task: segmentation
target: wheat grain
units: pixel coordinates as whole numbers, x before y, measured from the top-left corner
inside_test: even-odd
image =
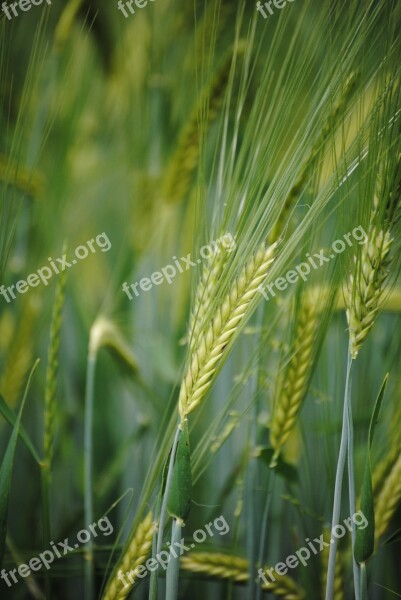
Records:
[[[185,376],[182,381],[179,397],[179,410],[182,421],[198,406],[212,383],[212,378],[222,359],[225,350],[233,338],[248,309],[256,295],[259,287],[264,280],[273,261],[276,243],[267,248],[263,246],[245,266],[233,285],[231,290],[217,310],[209,325],[201,336],[197,345],[192,354],[192,358]]]
[[[130,541],[123,555],[120,559],[114,570],[110,580],[103,595],[103,600],[124,600],[128,595],[137,581],[134,571],[138,567],[144,563],[151,551],[153,535],[155,526],[152,520],[152,514],[150,511],[143,521],[139,524]],[[121,581],[118,577],[118,572],[122,572],[126,579],[129,579],[129,585],[123,587]]]

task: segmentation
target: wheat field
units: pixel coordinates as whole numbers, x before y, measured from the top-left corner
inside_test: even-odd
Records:
[[[0,598],[15,600],[124,600],[264,600],[390,600],[401,596],[401,111],[401,4],[395,0],[279,0],[233,3],[226,0],[21,0],[0,5]]]

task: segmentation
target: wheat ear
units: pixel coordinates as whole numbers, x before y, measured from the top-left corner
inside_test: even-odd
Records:
[[[359,76],[357,72],[353,72],[346,80],[342,94],[334,106],[331,112],[324,122],[317,138],[305,160],[302,164],[296,181],[290,190],[283,203],[279,216],[268,239],[273,242],[277,240],[282,233],[294,202],[299,196],[308,180],[311,172],[315,165],[323,144],[324,144],[336,126],[344,112],[355,88],[356,83]]]
[[[186,555],[181,558],[181,568],[192,573],[198,573],[222,579],[226,579],[240,583],[246,583],[249,579],[249,565],[248,560],[235,556],[222,553],[195,552]],[[292,579],[288,577],[275,575],[276,581],[262,584],[262,589],[268,591],[285,600],[300,600],[304,597],[304,593]]]
[[[391,520],[401,499],[401,453],[399,453],[398,457],[387,477],[380,492],[378,493],[375,504],[375,540],[376,544],[382,536],[387,530]]]
[[[135,570],[145,562],[151,551],[153,535],[155,528],[152,518],[152,514],[150,511],[143,521],[139,524],[132,537],[124,553],[117,564],[107,585],[103,596],[103,600],[124,600],[130,592],[138,579]],[[124,587],[118,575],[121,572],[124,576],[125,580],[129,580],[129,584]]]
[[[30,169],[14,163],[11,163],[9,158],[4,156],[0,155],[0,181],[7,182],[8,185],[12,185],[24,193],[33,198],[37,198],[41,196],[43,192],[43,179],[38,173]]]
[[[307,390],[313,364],[313,352],[318,320],[318,299],[315,293],[307,292],[301,301],[295,331],[295,337],[293,353],[283,378],[284,384],[280,390],[275,405],[270,430],[270,441],[275,452],[273,459],[274,464],[295,425],[303,403]]]
[[[3,372],[1,383],[2,392],[7,403],[12,407],[16,405],[21,391],[22,383],[24,380],[32,362],[33,351],[34,329],[39,307],[38,297],[33,295],[24,299],[16,331],[15,331],[11,342]]]
[[[62,318],[62,312],[64,304],[65,295],[66,271],[64,270],[60,274],[58,279],[52,317],[46,377],[44,416],[44,459],[46,465],[50,472],[54,449],[54,425],[56,413],[57,401],[56,403],[58,366],[59,366],[58,356],[60,345]]]
[[[245,266],[222,303],[218,308],[210,324],[201,336],[192,354],[192,358],[185,376],[182,382],[179,397],[179,410],[182,422],[200,403],[211,385],[213,376],[220,364],[226,348],[232,340],[239,326],[258,291],[259,287],[266,277],[268,270],[274,259],[276,243],[267,248],[261,247]]]
[[[198,101],[180,135],[176,148],[166,172],[163,185],[163,198],[168,203],[178,203],[182,201],[189,189],[192,177],[198,163],[202,138],[205,132],[211,125],[215,119],[222,104],[229,77],[232,60],[232,50],[223,62],[211,82],[201,93]],[[206,116],[201,123],[201,118],[205,111],[205,107],[208,108]],[[244,46],[240,45],[237,52],[243,51]]]
[[[355,256],[356,273],[349,276],[347,309],[346,311],[349,328],[350,346],[351,357],[355,359],[375,320],[379,308],[379,304],[385,281],[388,274],[388,256],[392,240],[390,232],[375,226],[369,228],[368,239],[362,250],[359,263]]]
[[[390,187],[390,191],[385,199],[384,213],[380,213],[380,201],[384,195],[383,177],[378,178],[372,213],[366,241],[359,257],[354,257],[355,271],[350,275],[346,295],[346,311],[349,328],[350,346],[351,357],[355,359],[375,320],[379,307],[385,281],[389,272],[388,268],[390,261],[389,253],[393,239],[391,232],[392,227],[397,223],[400,217],[401,200],[400,175],[400,160],[398,156],[398,161]]]

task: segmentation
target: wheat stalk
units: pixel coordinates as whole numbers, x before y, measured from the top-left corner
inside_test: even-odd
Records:
[[[256,295],[259,287],[264,280],[273,261],[276,243],[266,248],[263,245],[246,265],[232,286],[231,290],[217,310],[210,324],[201,336],[192,354],[192,358],[185,376],[182,381],[179,397],[179,410],[182,422],[201,402],[212,382],[212,378],[221,361],[226,348],[232,340],[249,307]]]
[[[226,579],[240,583],[246,583],[249,579],[249,564],[247,559],[222,553],[198,552],[194,552],[181,557],[181,568],[189,572],[202,574],[221,579]],[[277,580],[274,582],[262,583],[262,589],[270,592],[286,600],[300,600],[304,597],[304,593],[292,579],[286,576],[275,576]]]
[[[103,600],[122,600],[127,597],[130,592],[137,581],[134,573],[135,569],[144,563],[149,555],[152,547],[152,541],[155,528],[152,518],[152,514],[150,511],[143,521],[139,524],[132,537],[124,553],[117,564],[102,596]],[[121,572],[130,583],[124,587],[118,575]]]
[[[301,301],[296,326],[293,353],[283,377],[284,384],[275,403],[272,421],[270,428],[270,439],[272,447],[275,451],[273,459],[274,464],[295,425],[303,403],[307,390],[313,364],[313,352],[318,320],[318,299],[315,292],[307,292]]]
[[[333,600],[345,600],[343,572],[343,565],[341,559],[341,555],[337,550],[337,558],[335,566]],[[329,550],[326,546],[321,553],[322,577],[322,596],[324,599],[327,582],[327,575],[329,555]],[[324,539],[327,544],[330,540],[330,529],[326,528],[324,532]]]
[[[383,486],[380,492],[378,493],[375,504],[375,540],[376,544],[382,536],[387,530],[390,522],[401,499],[401,453],[399,453],[398,457],[384,482]]]

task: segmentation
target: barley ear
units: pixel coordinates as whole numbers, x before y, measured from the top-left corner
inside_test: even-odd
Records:
[[[187,571],[221,579],[229,580],[240,583],[246,583],[249,579],[249,563],[246,559],[228,554],[211,552],[192,552],[181,557],[181,569]],[[262,589],[270,592],[276,596],[288,600],[303,600],[305,597],[304,591],[298,586],[294,580],[286,576],[281,576],[274,574],[275,581],[268,581],[261,584]],[[265,571],[269,570],[266,566]]]
[[[375,505],[375,543],[377,544],[380,539],[386,532],[392,518],[393,517],[401,499],[401,453],[399,453],[398,457],[385,480],[381,489],[376,496]]]
[[[295,426],[305,398],[313,366],[313,356],[318,324],[318,296],[313,292],[307,292],[301,300],[298,311],[292,355],[282,379],[283,385],[279,387],[278,395],[275,401],[270,429],[270,441],[275,452],[272,461],[272,466],[274,466],[283,447]]]
[[[144,564],[151,551],[153,535],[155,526],[152,520],[152,514],[150,511],[143,521],[139,524],[119,561],[114,569],[103,596],[103,600],[123,600],[127,597],[138,580],[135,571],[139,566]],[[118,576],[119,572],[123,575],[127,584],[126,587]]]
[[[209,85],[200,93],[200,97],[179,137],[176,149],[167,168],[163,186],[163,198],[167,204],[178,203],[182,201],[188,192],[194,172],[198,164],[202,140],[206,131],[214,121],[223,102],[230,73],[233,56],[231,49]],[[240,43],[237,52],[243,52],[244,45]],[[207,111],[205,116],[205,106]]]
[[[276,243],[267,248],[261,247],[245,266],[235,281],[221,305],[217,308],[216,312],[209,325],[201,335],[198,343],[191,354],[191,360],[186,373],[182,381],[179,397],[179,410],[182,422],[202,401],[212,382],[214,374],[222,362],[225,351],[237,331],[258,291],[259,287],[263,282],[274,259]]]
[[[57,381],[59,362],[58,357],[60,345],[62,318],[62,314],[65,297],[66,272],[65,270],[60,273],[57,283],[55,298],[52,317],[46,376],[44,416],[44,461],[47,468],[50,472],[54,449],[54,426],[57,404]]]

